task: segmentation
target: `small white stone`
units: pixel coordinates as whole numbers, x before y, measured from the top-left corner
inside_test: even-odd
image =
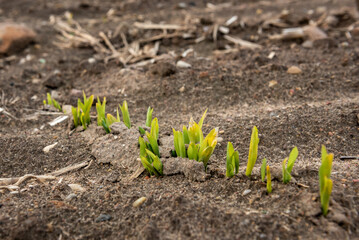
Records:
[[[47,146],[43,148],[43,150],[46,154],[47,153],[58,144],[58,142],[54,142],[56,143]]]
[[[192,67],[191,64],[188,63],[180,60],[180,61],[177,62],[176,66],[179,68],[191,68]]]
[[[244,196],[249,194],[250,192],[251,194],[251,190],[249,189],[248,189],[244,190],[245,191],[241,194]]]
[[[96,59],[94,58],[89,58],[88,61],[89,64],[93,64],[96,63]]]

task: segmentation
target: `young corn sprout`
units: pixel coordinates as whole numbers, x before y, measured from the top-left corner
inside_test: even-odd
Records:
[[[102,126],[102,122],[104,118],[105,120],[106,115],[105,111],[106,107],[106,97],[103,98],[103,100],[102,104],[99,98],[100,97],[97,97],[96,109],[97,113],[97,124],[98,126]]]
[[[231,142],[228,142],[227,146],[227,150],[226,167],[226,177],[230,178],[234,176],[236,174],[238,174],[239,168],[239,152],[234,150],[233,146]]]
[[[124,124],[128,127],[126,128],[131,128],[131,124],[128,108],[127,102],[126,100],[124,101],[122,107],[120,104],[120,107],[122,114]]]
[[[149,127],[151,126],[152,117],[153,109],[154,108],[149,107],[147,111],[146,122],[146,126]]]
[[[152,118],[153,108],[149,107],[147,111],[146,120],[146,124],[145,122],[146,127],[151,127]],[[141,135],[141,136],[145,135],[145,129],[141,127],[139,127],[139,131]]]
[[[217,143],[218,128],[213,129],[204,139],[202,130],[202,126],[206,115],[207,109],[202,116],[198,124],[191,118],[188,128],[184,126],[183,128],[183,132],[177,131],[173,128],[174,138],[174,144],[175,150],[172,155],[184,158],[188,158],[199,162],[203,162],[204,167],[206,172],[209,159],[213,152]],[[186,145],[188,146],[186,149]]]
[[[272,192],[271,177],[270,169],[269,165],[266,166],[267,180],[267,192],[270,193]]]
[[[263,183],[265,180],[266,171],[267,161],[265,157],[262,161],[261,170],[261,179]]]
[[[250,177],[254,166],[257,159],[258,149],[259,138],[258,137],[258,131],[256,126],[254,126],[252,130],[252,132],[250,144],[248,160],[246,171],[246,176]]]
[[[328,212],[330,196],[332,191],[333,183],[331,179],[330,178],[332,166],[332,163],[334,155],[332,153],[328,154],[324,145],[322,145],[321,156],[321,165],[319,169],[319,173],[320,193],[320,197],[323,215],[326,216]]]
[[[58,102],[54,99],[51,97],[50,93],[47,93],[47,101],[45,100],[43,101],[44,105],[51,105],[53,106],[61,112],[62,112],[62,108]]]
[[[77,108],[73,107],[72,108],[72,113],[75,127],[76,127],[81,124],[85,130],[90,123],[91,121],[90,116],[90,112],[94,97],[92,94],[88,99],[85,94],[84,92],[83,94],[84,101],[83,104],[79,98],[78,100],[78,104]]]
[[[294,147],[289,156],[289,158],[287,158],[283,161],[282,165],[283,183],[287,184],[288,183],[289,183],[291,179],[291,175],[290,174],[293,168],[295,162],[298,156],[298,151],[297,147]],[[288,160],[288,164],[287,164],[287,160]],[[287,165],[287,167],[286,168],[286,163]]]
[[[152,120],[151,125],[151,129],[150,133],[147,132],[145,133],[148,141],[146,141],[141,137],[139,137],[140,152],[140,156],[141,162],[146,170],[151,174],[149,175],[162,176],[163,174],[163,168],[162,164],[160,160],[160,156],[158,144],[159,127],[157,118],[156,118]]]
[[[102,104],[99,98],[97,98],[96,108],[97,114],[97,122],[98,126],[103,126],[104,130],[105,128],[106,133],[110,133],[111,131],[110,127],[113,123],[118,122],[120,122],[119,112],[117,108],[117,113],[115,118],[113,115],[109,114],[106,115],[105,111],[106,105],[106,98],[104,97]]]

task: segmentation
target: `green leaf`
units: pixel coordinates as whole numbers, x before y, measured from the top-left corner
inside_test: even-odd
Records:
[[[246,176],[250,177],[254,166],[257,159],[258,149],[259,138],[258,137],[258,131],[256,127],[257,126],[254,126],[252,132],[250,144],[248,160],[246,171]]]
[[[228,142],[227,146],[227,150],[226,167],[226,176],[229,177],[229,178],[234,176],[234,174],[237,174],[239,169],[239,155],[238,151],[234,151],[234,150],[233,146],[231,142]]]
[[[189,144],[187,152],[188,156],[189,159],[198,161],[198,149],[197,144],[196,146],[193,142]]]
[[[283,179],[283,183],[286,184],[290,182],[291,178],[291,176],[286,167],[286,165],[288,158],[286,158],[282,163],[282,169]]]
[[[126,99],[123,103],[123,106],[120,105],[120,107],[122,114],[124,124],[129,128],[131,128],[131,124],[128,108],[127,102]]]
[[[187,156],[184,140],[183,133],[178,131],[178,143],[179,151],[180,155],[179,156],[183,158],[187,158]]]
[[[52,105],[52,99],[50,93],[47,93],[47,103],[48,105]]]
[[[139,131],[141,135],[141,136],[145,135],[145,131],[146,132],[142,127],[139,127]]]
[[[150,134],[156,138],[157,140],[159,136],[159,130],[158,119],[156,118],[154,118],[151,123],[151,127]]]
[[[262,161],[261,170],[261,179],[263,183],[265,180],[266,171],[267,161],[265,157]]]
[[[139,140],[140,150],[140,157],[147,157],[146,148],[146,144],[143,138],[141,137],[139,137],[139,138],[138,142]]]
[[[78,112],[78,108],[72,107],[71,110],[72,110],[72,114],[74,122],[75,128],[79,125],[79,119]]]
[[[106,132],[106,133],[110,133],[111,131],[109,126],[106,122],[106,119],[102,119],[102,125]]]
[[[159,157],[155,155],[155,154],[150,151],[146,149],[146,152],[148,155],[152,160],[153,165],[155,169],[159,175],[163,175],[163,166],[161,161],[160,161]]]
[[[144,167],[150,174],[151,175],[155,175],[155,170],[154,168],[148,161],[145,157],[141,157],[141,162]]]
[[[192,142],[196,144],[202,141],[203,137],[203,134],[201,129],[198,124],[193,121],[193,119],[191,119],[190,124],[188,131],[188,135],[190,142]]]
[[[188,131],[186,126],[183,126],[183,135],[185,144],[190,144],[189,136],[188,135]]]
[[[174,129],[173,130],[174,140],[174,144],[175,150],[177,157],[180,157],[180,153],[179,142],[179,132]]]
[[[158,148],[157,138],[156,140],[155,136],[151,135],[150,133],[146,132],[146,136],[151,146],[153,153],[157,155],[159,157],[160,157],[159,146]]]
[[[96,109],[97,113],[97,122],[98,126],[101,126],[102,124],[102,120],[105,119],[105,115],[106,101],[106,97],[103,98],[103,102],[102,104],[99,98],[100,97],[97,97]]]
[[[87,128],[86,119],[85,120],[85,115],[82,111],[80,118],[80,120],[84,130],[88,129]]]
[[[287,170],[290,174],[292,170],[295,162],[298,156],[298,151],[297,147],[294,147],[290,154],[288,159]]]
[[[232,157],[234,163],[235,169],[235,174],[238,174],[239,170],[239,152],[237,151],[235,151]]]
[[[321,198],[321,202],[323,214],[325,216],[327,215],[329,206],[329,202],[332,191],[333,184],[332,180],[324,176],[324,185],[323,192]]]
[[[201,157],[199,158],[199,162],[203,162],[205,170],[206,172],[207,168],[208,162],[211,155],[213,151],[213,147],[209,146],[207,148],[203,150],[200,154]]]
[[[148,107],[146,119],[146,126],[149,127],[151,126],[152,117],[153,109],[154,108]]]
[[[209,109],[206,109],[200,120],[198,124],[201,129],[202,129],[203,123],[206,116],[207,110]]]
[[[226,163],[226,177],[230,178],[234,176],[234,172],[235,168],[234,163],[233,165],[234,150],[233,146],[231,142],[228,142],[227,146]]]
[[[325,158],[322,157],[322,161],[321,165],[319,169],[319,173],[320,189],[320,193],[322,196],[323,192],[325,183],[325,177],[330,178],[332,166],[332,163],[334,156],[331,152],[331,154],[327,154],[326,151],[324,152]],[[322,153],[323,155],[323,150]]]

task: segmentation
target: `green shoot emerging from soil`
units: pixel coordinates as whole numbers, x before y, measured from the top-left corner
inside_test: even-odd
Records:
[[[100,97],[97,97],[96,109],[97,113],[97,124],[98,126],[102,126],[102,122],[105,118],[106,99],[106,97],[103,98],[103,100],[102,104],[99,98]]]
[[[140,158],[142,163],[144,167],[150,174],[150,175],[161,176],[163,175],[163,168],[162,164],[160,160],[160,156],[158,144],[159,127],[157,118],[156,118],[152,120],[151,125],[151,129],[150,133],[146,132],[145,133],[146,137],[148,141],[146,141],[141,137],[139,137],[140,153]]]
[[[267,164],[266,168],[267,178],[267,192],[270,193],[272,192],[271,177],[270,168]]]
[[[120,104],[120,107],[122,114],[124,124],[130,129],[131,128],[131,124],[128,108],[127,102],[126,100],[124,101],[122,107]]]
[[[231,142],[228,142],[227,146],[227,150],[226,167],[226,176],[229,178],[233,177],[236,174],[238,174],[239,168],[239,155],[238,151],[234,151],[234,150],[233,146]]]
[[[111,131],[110,127],[113,123],[118,122],[120,122],[119,112],[117,108],[117,114],[115,118],[113,115],[109,114],[106,115],[105,111],[106,105],[106,98],[104,97],[102,104],[99,98],[97,98],[96,108],[97,114],[97,122],[98,126],[103,126],[104,130],[105,128],[106,133],[110,133]]]
[[[291,172],[293,168],[295,162],[298,156],[298,151],[297,147],[294,147],[289,156],[289,160],[287,157],[283,162],[282,165],[283,183],[287,184],[288,183],[290,182],[291,178]],[[287,164],[287,160],[288,160],[288,164]],[[286,163],[287,165],[287,167],[286,168]]]
[[[54,99],[51,97],[50,93],[47,93],[47,103],[46,100],[43,101],[44,105],[51,105],[53,106],[61,112],[62,112],[62,108],[58,102]]]
[[[258,131],[256,126],[254,126],[252,130],[252,132],[250,144],[248,160],[246,171],[246,176],[250,177],[254,166],[256,162],[257,158],[258,150],[258,146],[259,140],[258,135]]]
[[[94,97],[92,94],[88,99],[85,94],[84,92],[83,94],[84,100],[83,104],[79,98],[78,100],[78,104],[77,108],[72,107],[72,113],[75,127],[76,127],[81,124],[85,130],[90,123],[91,121],[90,116],[90,112]]]
[[[154,108],[149,107],[147,111],[146,122],[146,126],[149,127],[151,126],[152,117],[153,109]]]
[[[174,140],[174,144],[175,150],[173,154],[178,157],[187,158],[198,161],[199,162],[203,162],[205,170],[206,171],[209,159],[213,152],[217,143],[218,129],[214,129],[204,138],[202,130],[202,126],[206,115],[207,109],[202,116],[198,124],[191,118],[188,129],[184,125],[183,132],[177,131],[173,128]],[[186,145],[188,146],[186,150]]]
[[[322,145],[321,156],[321,165],[319,171],[320,193],[320,197],[323,215],[326,216],[328,212],[330,196],[332,191],[333,183],[331,179],[330,178],[332,166],[332,163],[334,155],[332,153],[328,154],[324,145]]]
[[[265,181],[265,177],[266,171],[267,161],[265,157],[262,161],[261,170],[261,179],[263,183]]]

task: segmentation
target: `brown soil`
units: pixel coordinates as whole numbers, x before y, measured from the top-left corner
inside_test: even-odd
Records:
[[[11,57],[5,56],[0,59],[0,106],[17,119],[0,112],[0,178],[17,177],[26,174],[45,174],[76,163],[93,160],[89,168],[77,170],[45,183],[28,182],[21,185],[21,193],[0,192],[0,239],[359,239],[359,160],[339,160],[340,156],[358,155],[359,143],[359,51],[358,36],[353,34],[349,40],[344,30],[356,21],[349,13],[341,10],[344,6],[354,10],[354,1],[241,1],[215,11],[209,11],[205,1],[183,1],[187,6],[183,10],[176,1],[83,1],[1,0],[0,5],[0,21],[25,22],[38,33],[38,43]],[[159,118],[161,145],[167,167],[174,160],[168,156],[166,141],[172,133],[172,127],[178,129],[193,117],[198,120],[205,109],[209,108],[204,129],[206,133],[215,126],[219,128],[222,139],[210,160],[207,174],[198,171],[196,164],[178,164],[178,169],[171,169],[169,175],[159,178],[148,178],[145,173],[131,180],[139,165],[138,161],[137,140],[139,135],[135,129],[107,135],[94,125],[84,132],[76,131],[70,134],[66,121],[51,128],[47,123],[57,117],[40,111],[47,92],[56,91],[59,103],[75,105],[78,97],[73,89],[108,98],[107,110],[112,112],[124,100],[128,101],[133,126],[143,126],[148,105],[154,108],[154,116]],[[247,24],[243,27],[239,24],[231,28],[230,34],[263,45],[261,50],[240,49],[236,52],[216,54],[214,50],[223,50],[227,44],[233,47],[220,33],[216,44],[209,35],[206,40],[197,44],[191,39],[178,38],[161,40],[159,52],[163,54],[173,50],[178,55],[192,47],[195,53],[181,60],[191,64],[192,68],[175,68],[178,57],[143,66],[125,67],[113,60],[105,63],[91,47],[61,49],[55,45],[59,35],[48,21],[50,15],[60,16],[66,11],[72,12],[75,19],[90,33],[97,36],[100,31],[113,32],[121,22],[129,26],[135,21],[161,23],[181,24],[187,15],[199,19],[200,28],[212,26],[214,22],[222,23],[235,14]],[[287,23],[289,27],[305,26],[310,20],[317,21],[324,13],[339,12],[337,26],[325,28],[331,42],[317,43],[310,50],[302,46],[302,40],[270,41],[267,36],[281,31],[276,27],[269,27],[259,34],[258,29],[265,20],[280,13],[286,8],[291,14]],[[334,155],[332,178],[334,184],[328,217],[321,215],[318,187],[318,173],[321,143]],[[254,125],[258,126],[260,141],[258,161],[250,179],[244,175],[248,152],[251,130]],[[226,144],[230,140],[240,153],[240,174],[231,179],[225,178]],[[280,164],[294,146],[299,148],[299,157],[294,167],[293,180],[285,186],[281,181]],[[265,157],[273,168],[273,192],[268,196],[259,174],[260,160]],[[73,194],[67,184],[81,184],[87,191]],[[293,65],[300,67],[303,72],[298,75],[287,74],[287,69]],[[146,30],[130,41],[161,33]],[[131,204],[140,197],[148,198],[144,204],[135,209]],[[59,142],[49,153],[43,153],[43,147]],[[115,18],[107,19],[106,14],[110,8],[115,9]],[[112,42],[119,48],[123,42],[114,38]],[[217,6],[228,1],[209,1]],[[95,64],[88,63],[88,58],[98,58]],[[276,54],[272,60],[267,57],[273,50]],[[20,61],[28,55],[32,60]],[[97,218],[104,213],[106,220]]]

